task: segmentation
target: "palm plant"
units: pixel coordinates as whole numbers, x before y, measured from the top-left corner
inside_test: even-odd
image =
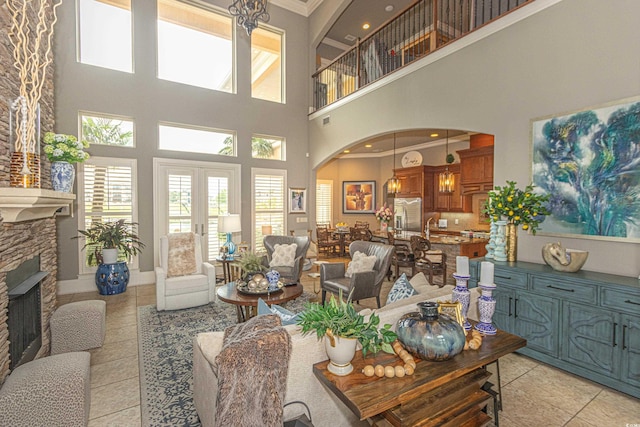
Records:
[[[135,230],[137,223],[127,222],[123,219],[110,222],[94,222],[91,227],[85,230],[78,230],[80,235],[73,238],[85,237],[85,244],[82,249],[89,247],[93,247],[93,252],[89,254],[88,259],[90,265],[95,258],[99,264],[103,264],[103,258],[101,253],[102,249],[117,249],[119,254],[123,256],[128,260],[132,256],[137,255],[145,246],[137,234]]]

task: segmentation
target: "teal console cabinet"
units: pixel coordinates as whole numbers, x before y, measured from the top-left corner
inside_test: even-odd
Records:
[[[493,294],[497,302],[493,322],[499,328],[527,339],[527,347],[519,351],[525,355],[634,396],[640,398],[640,281],[636,278],[583,271],[572,273],[556,272],[547,265],[524,262],[507,263],[490,260],[494,265],[494,281],[497,287]],[[475,287],[480,276],[480,263],[484,258],[471,259],[471,274],[470,287]]]

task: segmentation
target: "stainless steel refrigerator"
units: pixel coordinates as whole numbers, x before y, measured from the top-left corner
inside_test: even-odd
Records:
[[[394,198],[394,221],[393,226],[397,229],[404,231],[412,231],[421,232],[422,216],[422,202],[421,198]]]

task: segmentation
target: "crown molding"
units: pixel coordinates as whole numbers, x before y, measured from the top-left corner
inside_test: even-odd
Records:
[[[288,10],[292,12],[296,13],[305,17],[309,17],[322,2],[324,0],[309,0],[305,3],[299,0],[271,0],[272,4]]]

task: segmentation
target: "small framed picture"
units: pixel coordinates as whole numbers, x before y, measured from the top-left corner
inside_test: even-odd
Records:
[[[460,325],[464,327],[464,320],[462,316],[461,303],[457,301],[453,303],[449,301],[442,302],[438,301],[439,306],[437,311],[441,314],[447,315],[452,319],[457,321]]]
[[[240,256],[240,257],[249,252],[249,244],[245,242],[241,242],[241,243],[237,245],[238,252],[238,256]]]
[[[306,213],[306,207],[307,199],[306,192],[307,192],[306,188],[289,188],[289,214],[302,214]]]

